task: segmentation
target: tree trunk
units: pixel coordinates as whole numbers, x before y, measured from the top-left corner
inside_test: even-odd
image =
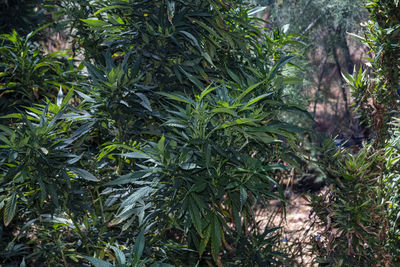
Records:
[[[334,59],[340,76],[340,80],[339,85],[341,89],[342,95],[343,100],[345,105],[345,117],[349,123],[350,121],[350,114],[348,102],[348,99],[345,87],[344,88],[345,83],[343,77],[341,76],[342,70],[342,66],[341,66],[339,57],[337,52],[337,48],[339,47],[343,48],[343,43],[345,43],[348,51],[348,48],[346,40],[344,36],[345,33],[341,27],[342,26],[338,26],[335,30],[335,34],[336,33],[331,41],[331,46]],[[349,57],[345,59],[346,65],[346,69],[350,68],[351,70],[352,62],[350,57],[350,53],[348,53]]]

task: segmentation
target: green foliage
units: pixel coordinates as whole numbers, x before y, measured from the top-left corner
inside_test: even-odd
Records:
[[[72,80],[80,80],[77,71],[71,61],[64,58],[70,55],[60,52],[55,52],[50,54],[44,55],[40,46],[31,39],[41,30],[41,28],[24,36],[19,35],[15,30],[10,34],[4,34],[0,36],[0,112],[3,113],[9,113],[23,105],[29,106],[42,100],[46,97],[54,99],[60,86],[64,88],[70,88],[67,83]]]
[[[260,206],[266,207],[271,199],[284,202],[277,171],[287,170],[298,164],[297,134],[303,129],[281,120],[283,112],[293,111],[306,113],[302,107],[290,103],[285,99],[287,86],[301,81],[293,75],[286,75],[294,66],[298,42],[284,29],[268,32],[258,24],[262,21],[249,15],[257,11],[237,1],[77,1],[56,1],[61,28],[70,27],[73,40],[73,52],[83,52],[84,59],[78,70],[85,68],[85,77],[77,74],[77,68],[60,53],[44,55],[31,38],[35,33],[22,37],[15,32],[3,36],[3,46],[0,51],[3,97],[19,109],[26,105],[26,112],[11,113],[2,117],[5,125],[0,126],[0,208],[3,212],[0,247],[5,263],[44,263],[50,266],[69,265],[123,266],[169,266],[167,262],[176,265],[280,265],[287,259],[278,246],[279,232],[269,225],[261,230],[253,211]],[[47,105],[33,104],[46,99]],[[68,89],[68,95],[63,99],[63,89]]]
[[[390,225],[389,226],[389,232],[388,247],[391,251],[394,258],[396,262],[400,262],[400,223],[399,219],[400,211],[399,205],[400,197],[400,187],[399,189],[400,181],[400,171],[399,167],[400,153],[400,121],[396,117],[393,123],[393,127],[391,133],[391,138],[387,142],[385,148],[386,167],[385,178],[384,182],[386,186],[386,190],[385,197],[388,205]]]
[[[136,160],[141,169],[125,175],[107,184],[111,186],[123,185],[126,189],[117,190],[109,198],[125,195],[113,224],[127,222],[123,228],[127,228],[137,219],[139,224],[159,222],[152,227],[156,239],[166,239],[168,233],[173,234],[179,243],[186,243],[190,249],[196,249],[200,256],[209,254],[219,263],[219,254],[223,248],[227,250],[222,258],[223,263],[233,254],[240,258],[241,253],[236,247],[248,228],[257,226],[252,207],[258,203],[268,204],[268,197],[283,200],[283,196],[272,193],[271,188],[278,183],[272,178],[274,170],[288,168],[277,163],[283,158],[291,159],[285,152],[285,147],[296,138],[296,128],[278,121],[275,105],[282,107],[282,103],[273,100],[273,92],[257,96],[252,93],[261,84],[257,84],[243,91],[238,88],[228,88],[224,85],[206,88],[202,93],[192,98],[179,94],[159,93],[169,99],[169,104],[165,104],[167,114],[164,124],[164,135],[157,144],[150,142],[139,150],[132,148],[132,152],[121,154],[122,157]],[[274,244],[269,244],[270,251],[264,251],[260,258],[264,258],[263,264],[274,262]],[[248,257],[244,262],[252,263]],[[234,223],[231,227],[227,222]]]
[[[342,74],[354,96],[356,110],[375,132],[375,143],[364,148],[353,157],[352,164],[346,164],[347,173],[342,174],[344,178],[349,177],[356,181],[363,177],[363,186],[359,181],[354,185],[354,189],[360,188],[364,191],[355,191],[357,198],[364,204],[354,203],[350,204],[346,211],[356,211],[357,217],[366,221],[358,223],[364,232],[369,233],[370,239],[366,239],[359,229],[354,232],[359,234],[358,238],[365,243],[368,249],[372,247],[378,257],[374,259],[361,255],[360,259],[364,259],[366,264],[378,259],[386,263],[399,261],[398,240],[398,209],[396,204],[398,200],[398,148],[397,142],[398,136],[398,119],[392,118],[397,116],[396,107],[398,103],[399,83],[398,75],[399,65],[395,58],[399,57],[400,48],[398,44],[399,10],[398,1],[375,1],[367,1],[366,6],[370,12],[371,20],[364,24],[367,30],[363,37],[352,35],[367,45],[371,53],[371,58],[368,59],[367,68],[360,67],[358,71],[354,68],[353,74]],[[367,189],[363,187],[369,182],[364,180],[369,174],[371,183]],[[367,151],[372,149],[373,145],[376,150],[375,155],[371,152],[369,157]],[[361,213],[365,210],[372,215]],[[356,171],[349,172],[349,168]],[[352,198],[347,197],[346,202]],[[344,258],[344,263],[348,260]]]
[[[54,213],[56,208],[65,208],[77,204],[70,200],[74,195],[73,191],[80,187],[80,181],[99,181],[92,174],[78,167],[77,163],[85,154],[79,147],[80,139],[88,130],[85,125],[78,128],[79,122],[84,116],[74,113],[68,103],[72,96],[73,90],[63,99],[61,89],[55,104],[49,102],[46,106],[30,107],[27,113],[8,114],[2,118],[18,119],[13,124],[14,131],[5,125],[0,126],[2,132],[0,136],[1,142],[0,151],[2,155],[1,164],[1,190],[6,193],[2,197],[7,203],[4,209],[4,226],[9,225],[17,210],[17,202],[24,206],[34,206],[36,212]],[[72,191],[64,191],[67,187]],[[30,216],[40,215],[35,213]],[[74,154],[80,152],[82,154]]]
[[[114,141],[119,142],[127,141],[134,137],[139,137],[144,128],[145,120],[152,116],[156,116],[151,104],[151,98],[154,94],[150,91],[155,87],[141,85],[143,75],[138,72],[141,61],[140,59],[133,63],[129,63],[130,53],[125,55],[122,62],[115,62],[108,50],[105,56],[106,66],[96,66],[88,62],[85,62],[89,74],[90,80],[90,85],[82,88],[88,96],[81,94],[84,98],[85,102],[90,103],[100,127],[105,133],[100,134],[105,137],[110,136],[116,136]]]
[[[218,1],[146,1],[142,2],[134,1],[114,1],[111,6],[107,1],[97,3],[105,7],[93,13],[92,17],[79,20],[91,30],[91,34],[99,36],[102,46],[112,51],[115,60],[129,52],[134,62],[140,60],[140,71],[144,76],[144,84],[156,86],[156,90],[167,91],[184,91],[190,94],[193,87],[202,89],[213,82],[222,78],[232,80],[238,83],[243,87],[248,87],[269,72],[269,67],[282,56],[272,49],[278,47],[282,55],[289,54],[281,48],[290,42],[283,44],[285,35],[266,38],[262,30],[258,25],[260,20],[251,17],[245,8],[230,9],[230,3],[224,4]],[[91,55],[88,51],[93,47],[82,44],[86,55],[99,63],[103,63],[103,57],[96,54]]]
[[[88,260],[94,267],[112,267],[110,266],[139,267],[147,266],[156,267],[171,267],[174,265],[167,264],[162,261],[158,261],[154,262],[151,258],[143,258],[143,251],[145,247],[145,240],[144,229],[142,229],[139,234],[131,250],[126,253],[125,251],[118,247],[110,245],[108,246],[114,253],[116,261],[116,264],[111,264],[108,262],[97,258],[85,256],[84,258]],[[151,266],[147,264],[152,263]]]
[[[99,180],[92,174],[85,170],[89,167],[80,160],[86,158],[85,149],[82,145],[90,128],[86,125],[88,116],[68,104],[74,94],[71,89],[64,99],[61,88],[55,103],[48,102],[46,106],[40,105],[33,107],[28,107],[26,112],[10,114],[2,117],[12,121],[8,126],[0,125],[0,152],[1,156],[0,165],[0,187],[1,195],[0,208],[3,212],[3,238],[0,245],[4,250],[4,258],[28,254],[31,260],[45,260],[50,266],[60,262],[66,263],[65,257],[75,260],[74,248],[78,239],[86,245],[89,240],[82,233],[77,223],[87,211],[92,209],[88,185]],[[14,250],[21,245],[16,241],[26,241],[21,244],[33,244],[33,246],[24,246],[24,250],[19,252]],[[15,231],[19,233],[14,238],[11,234]],[[75,235],[75,241],[68,239]]]
[[[383,147],[386,141],[389,137],[389,124],[385,122],[389,121],[392,115],[392,110],[395,105],[399,97],[399,64],[397,59],[400,55],[400,46],[398,42],[400,23],[399,13],[400,7],[397,0],[386,0],[382,1],[375,0],[366,2],[366,6],[370,13],[371,20],[364,24],[366,31],[363,37],[354,35],[358,39],[370,48],[371,56],[368,60],[367,66],[373,71],[373,76],[367,77],[360,85],[353,88],[353,95],[356,101],[355,103],[364,119],[370,118],[370,125],[375,130],[377,139],[377,145]]]
[[[326,172],[328,181],[331,185],[325,193],[312,197],[311,202],[313,210],[320,220],[324,229],[314,241],[314,250],[320,257],[316,259],[318,263],[339,266],[374,266],[379,263],[387,262],[390,258],[387,251],[384,247],[385,236],[387,229],[387,219],[385,209],[385,205],[382,201],[383,193],[382,189],[383,179],[384,158],[382,151],[374,149],[372,144],[365,144],[361,150],[354,154],[347,150],[337,150],[332,143],[325,143],[323,149],[327,152],[323,155],[321,164]]]

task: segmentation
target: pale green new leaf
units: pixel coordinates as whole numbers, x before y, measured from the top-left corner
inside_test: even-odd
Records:
[[[98,28],[108,25],[108,23],[104,21],[96,19],[82,19],[80,20],[92,27],[97,28]]]

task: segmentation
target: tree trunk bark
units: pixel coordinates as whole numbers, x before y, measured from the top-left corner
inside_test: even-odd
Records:
[[[346,40],[344,36],[345,32],[344,33],[340,25],[335,29],[334,29],[336,34],[333,36],[334,40],[331,40],[331,46],[333,55],[338,71],[340,75],[340,80],[339,85],[341,89],[342,96],[345,106],[345,117],[350,123],[350,114],[347,95],[346,90],[344,86],[345,83],[343,77],[341,77],[342,69],[337,51],[337,48],[340,47],[342,48],[344,41],[348,49]],[[346,59],[346,69],[351,68],[352,64],[350,56],[350,53],[348,53],[349,57],[350,58]],[[348,59],[351,61],[347,61]]]

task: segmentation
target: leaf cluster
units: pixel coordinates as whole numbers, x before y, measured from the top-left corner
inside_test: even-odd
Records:
[[[62,27],[69,27],[74,38],[73,52],[85,58],[78,68],[59,54],[43,55],[33,41],[16,33],[4,35],[2,84],[18,110],[2,117],[5,123],[0,128],[0,208],[3,212],[2,232],[6,237],[0,244],[4,249],[4,262],[44,262],[48,265],[92,264],[96,266],[166,266],[170,263],[177,265],[278,265],[286,260],[278,245],[279,230],[269,225],[261,229],[253,211],[275,199],[285,204],[277,172],[290,169],[299,164],[297,138],[303,129],[280,119],[283,112],[292,111],[306,113],[301,106],[286,103],[284,91],[286,86],[300,81],[295,77],[285,75],[285,71],[293,67],[295,43],[283,29],[270,33],[259,25],[260,20],[251,16],[255,11],[239,1],[84,1],[76,0],[53,3],[67,15],[59,17]]]

